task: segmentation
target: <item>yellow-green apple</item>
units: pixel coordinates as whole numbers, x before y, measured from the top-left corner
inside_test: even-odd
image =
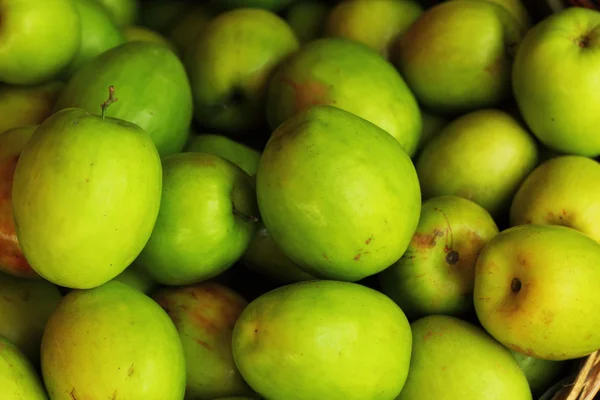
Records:
[[[303,44],[322,36],[326,19],[331,7],[327,4],[319,0],[302,0],[291,5],[285,12],[284,17],[295,33],[300,43]]]
[[[525,355],[514,350],[510,350],[527,379],[531,390],[534,396],[541,396],[544,391],[550,387],[564,375],[570,363],[566,361],[559,361],[545,360]]]
[[[524,30],[514,17],[503,7],[490,1],[470,0],[451,0],[434,6],[423,13],[409,28],[399,40],[393,50],[392,58],[421,105],[441,114],[457,115],[483,108],[495,107],[511,96],[511,73],[513,53],[521,39]]]
[[[129,25],[123,28],[123,34],[126,41],[131,42],[148,42],[162,45],[170,49],[177,54],[179,54],[177,49],[172,42],[171,42],[163,35],[157,32],[145,27],[136,25]]]
[[[419,223],[408,248],[401,259],[385,270],[379,275],[382,291],[396,302],[411,320],[433,314],[464,316],[473,312],[473,290],[476,260],[483,246],[498,233],[498,228],[492,218],[486,210],[472,201],[456,196],[443,196],[430,199],[423,203]]]
[[[194,283],[211,278],[223,272],[234,264],[245,252],[255,232],[258,212],[254,187],[250,176],[236,165],[218,156],[205,153],[185,152],[163,158],[163,188],[161,205],[157,221],[151,236],[136,262],[158,283],[169,285],[181,285]]]
[[[210,2],[213,6],[218,7],[223,9],[244,8],[260,8],[268,10],[275,12],[279,12],[297,0],[210,0]]]
[[[311,281],[292,284],[275,289],[260,296],[249,304],[242,312],[235,326],[232,339],[234,360],[246,382],[260,395],[269,399],[304,400],[308,399],[391,400],[399,394],[407,377],[410,359],[411,343],[410,325],[401,309],[386,296],[377,291],[355,283],[332,281]]]
[[[513,85],[514,95],[524,119],[529,127],[539,140],[550,148],[564,153],[594,157],[600,155],[600,137],[597,133],[600,125],[600,115],[597,111],[600,103],[600,82],[598,75],[600,64],[600,12],[579,7],[570,8],[548,17],[528,31],[516,56],[513,72]]]
[[[363,44],[344,38],[331,37],[316,40],[306,44],[297,52],[282,63],[273,76],[269,84],[267,103],[267,116],[270,126],[274,129],[293,115],[315,105],[330,105],[352,113],[376,125],[386,131],[398,141],[409,155],[413,155],[418,145],[422,125],[418,104],[402,77],[390,63],[374,50]]]
[[[35,367],[26,357],[19,348],[9,341],[6,337],[0,336],[0,387],[2,387],[2,395],[4,399],[49,400],[43,383]]]
[[[497,342],[480,327],[455,317],[443,315],[430,315],[413,322],[411,328],[413,341],[409,375],[404,388],[396,400],[416,400],[433,399],[456,400],[531,400],[532,396],[525,376],[510,351]]]
[[[217,155],[237,165],[249,175],[254,176],[258,167],[261,153],[254,149],[242,143],[236,141],[224,135],[210,134],[203,134],[201,135],[195,135],[189,139],[184,150],[188,152],[199,152]]]
[[[187,368],[186,399],[213,399],[226,396],[243,395],[252,395],[253,393],[240,374],[234,362],[232,351],[232,332],[239,316],[248,303],[240,294],[225,286],[212,282],[203,282],[198,284],[185,286],[161,288],[152,297],[167,313],[177,328],[183,347]]]
[[[93,0],[103,6],[116,25],[120,27],[135,24],[137,20],[140,6],[140,0]]]
[[[211,8],[205,4],[195,5],[195,6],[189,10],[185,14],[168,32],[168,36],[170,40],[178,50],[179,53],[183,55],[187,54],[188,49],[193,46],[202,30],[206,27],[210,20],[218,14]]]
[[[533,137],[515,118],[503,111],[494,109],[483,109],[466,114],[452,121],[436,136],[431,139],[419,155],[416,166],[424,199],[444,195],[455,195],[472,200],[482,206],[495,217],[509,207],[512,197],[517,190],[520,184],[535,167],[537,163],[537,146]]]
[[[2,111],[2,116],[0,119],[0,134],[11,129],[40,124],[51,115],[56,101],[60,93],[64,87],[64,83],[59,81],[53,81],[44,84],[23,86],[17,85],[0,84],[0,108]]]
[[[319,105],[301,111],[279,126],[272,135],[261,156],[256,179],[258,203],[262,220],[275,241],[294,264],[316,277],[352,281],[356,281],[382,271],[400,258],[408,246],[418,223],[421,201],[418,179],[412,162],[397,140],[375,125],[351,113],[336,107]]]
[[[530,224],[510,228],[497,235],[487,243],[479,256],[476,267],[474,301],[477,316],[483,327],[497,340],[512,350],[537,358],[558,361],[583,357],[600,348],[600,325],[596,317],[600,304],[600,299],[597,294],[600,290],[600,245],[588,236],[572,228],[554,225],[538,225]]]
[[[388,59],[392,44],[402,35],[423,12],[423,7],[415,0],[346,0],[337,4],[329,14],[325,26],[325,35],[343,37],[363,43],[377,51]]]
[[[593,239],[600,243],[600,187],[596,186],[600,180],[600,164],[596,161],[587,157],[567,155],[553,158],[540,165],[524,180],[512,201],[510,219],[511,225],[538,224],[550,224],[567,226],[578,230],[588,235]]]
[[[80,36],[80,23],[78,14],[72,0],[3,0],[0,4],[1,25],[2,29],[0,35],[0,82],[22,85],[30,85],[43,83],[52,79],[72,60],[79,46]]]

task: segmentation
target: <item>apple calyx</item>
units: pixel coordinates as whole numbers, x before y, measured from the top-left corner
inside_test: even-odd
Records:
[[[519,278],[514,278],[511,283],[511,291],[514,293],[518,293],[521,289],[522,284]]]
[[[101,104],[102,113],[101,114],[102,119],[105,119],[105,113],[107,108],[112,104],[118,101],[118,100],[119,99],[114,97],[114,93],[115,89],[114,86],[109,86],[109,98],[105,102]]]
[[[454,250],[450,250],[446,255],[446,262],[450,265],[455,265],[459,260],[459,254],[458,252]]]

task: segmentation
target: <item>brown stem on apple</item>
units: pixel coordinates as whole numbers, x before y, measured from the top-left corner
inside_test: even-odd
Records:
[[[109,86],[109,96],[108,100],[101,104],[102,114],[101,113],[102,119],[105,119],[105,113],[107,108],[112,104],[118,101],[118,100],[119,99],[114,97],[114,93],[115,89],[114,86]]]
[[[446,222],[447,226],[447,234],[446,238],[450,237],[450,244],[446,243],[444,250],[447,253],[451,252],[453,248],[453,234],[451,226],[447,217],[445,213],[440,209],[436,207],[435,210],[441,213],[443,216]],[[458,260],[458,253],[456,254],[457,258],[457,262]]]
[[[457,251],[453,250],[452,250],[448,252],[446,256],[446,262],[450,265],[455,265],[459,260],[459,254]]]
[[[511,283],[511,289],[513,293],[516,293],[520,291],[522,285],[520,279],[516,278],[514,278]]]
[[[255,216],[250,215],[250,216],[244,214],[238,210],[234,208],[233,209],[233,214],[246,222],[254,223],[260,221],[258,220],[260,219]]]

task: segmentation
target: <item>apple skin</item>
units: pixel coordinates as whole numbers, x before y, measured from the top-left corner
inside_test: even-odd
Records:
[[[284,17],[295,33],[300,43],[304,44],[322,36],[324,29],[326,19],[330,11],[331,6],[319,0],[302,0],[291,5],[285,12]]]
[[[237,9],[223,13],[211,20],[198,37],[194,46],[190,48],[185,60],[194,97],[195,115],[197,122],[209,129],[213,129],[233,135],[238,135],[262,127],[264,123],[264,101],[268,81],[274,68],[280,61],[299,47],[298,41],[291,27],[280,17],[270,11],[258,9]]]
[[[307,109],[293,116],[277,128],[264,149],[257,173],[257,196],[262,220],[275,241],[294,264],[314,276],[347,281],[356,281],[382,271],[400,258],[408,246],[418,223],[421,201],[418,179],[412,162],[400,144],[390,135],[370,122],[337,107],[320,105]]]
[[[202,134],[191,137],[185,147],[185,152],[200,152],[217,155],[237,165],[249,175],[254,176],[258,167],[261,153],[256,150],[223,135],[209,134]]]
[[[441,196],[425,201],[422,206],[419,224],[408,248],[401,259],[379,274],[382,291],[398,304],[411,320],[433,314],[464,316],[473,312],[473,291],[475,266],[478,255],[485,244],[498,233],[498,228],[489,213],[474,202],[455,196]]]
[[[214,17],[218,14],[215,10],[210,8],[205,4],[193,6],[170,30],[167,35],[170,40],[177,49],[180,54],[185,55],[196,42],[198,37],[202,31]]]
[[[252,301],[244,310],[235,325],[232,341],[234,359],[242,375],[252,388],[264,398],[294,400],[318,399],[375,400],[391,400],[400,393],[407,376],[410,359],[411,336],[409,323],[401,309],[385,295],[359,284],[335,281],[310,281],[292,284],[272,290]]]
[[[168,48],[177,54],[178,54],[178,51],[174,44],[168,40],[165,36],[148,28],[141,26],[134,25],[130,25],[123,28],[123,34],[127,42],[133,42],[139,41],[144,42],[148,42],[162,45]]]
[[[429,141],[440,132],[441,132],[446,125],[451,121],[444,116],[438,115],[422,107],[421,106],[422,129],[417,149],[418,151],[422,150]]]
[[[195,283],[212,278],[230,268],[245,252],[255,232],[256,223],[250,219],[257,217],[258,212],[254,187],[251,178],[238,166],[220,157],[211,154],[188,152],[173,155],[163,158],[163,189],[161,206],[156,224],[148,242],[136,261],[156,282],[167,285],[182,285]]]
[[[30,86],[21,86],[4,84],[0,84],[0,108],[2,111],[2,118],[0,118],[0,134],[11,129],[40,124],[51,115],[56,101],[60,93],[64,87],[64,83],[59,81],[54,81],[43,84]]]
[[[531,390],[534,395],[539,397],[542,393],[550,387],[562,377],[567,372],[568,362],[564,361],[558,361],[544,360],[531,357],[513,350],[510,350],[513,356],[516,360],[527,379]]]
[[[298,0],[210,0],[210,3],[216,7],[228,10],[228,9],[241,8],[259,8],[275,12],[279,12],[293,3]]]
[[[316,40],[306,44],[297,52],[282,63],[273,76],[269,84],[267,103],[267,116],[270,127],[274,130],[287,119],[299,112],[315,105],[331,105],[352,113],[378,126],[394,137],[411,157],[415,153],[419,140],[422,124],[419,108],[415,98],[401,76],[392,65],[379,54],[365,45],[348,39],[328,37]]]
[[[103,6],[114,22],[119,27],[135,24],[137,20],[140,6],[140,0],[93,0]]]
[[[587,157],[567,155],[550,159],[537,167],[522,183],[512,202],[510,218],[511,225],[538,224],[548,224],[568,226],[586,234],[596,241],[600,243],[600,205],[598,201],[600,194],[600,189],[597,184],[600,180],[600,164],[596,161]]]
[[[2,394],[4,399],[48,400],[48,396],[43,383],[34,366],[19,349],[5,337],[0,336],[0,387],[2,387]]]
[[[526,378],[508,349],[503,347],[479,327],[455,317],[443,315],[430,315],[411,323],[411,329],[413,340],[409,375],[404,388],[396,400],[438,399],[453,400],[531,400],[532,396]]]
[[[472,0],[452,0],[435,5],[423,13],[402,36],[393,50],[392,58],[420,104],[439,114],[454,116],[483,108],[496,107],[511,95],[511,49],[517,46],[523,35],[523,29],[514,17],[503,7],[490,1]]]
[[[570,8],[548,17],[531,29],[527,34],[517,52],[513,70],[513,84],[514,96],[524,119],[535,136],[548,147],[563,153],[593,157],[600,155],[600,135],[596,134],[600,125],[600,115],[597,111],[600,100],[600,81],[597,76],[600,65],[600,12],[577,7]]]
[[[0,4],[0,15],[2,15],[2,29],[0,43],[0,82],[19,85],[31,85],[44,83],[55,77],[74,57],[79,46],[80,36],[80,19],[72,0],[3,0]]]
[[[148,295],[152,293],[159,285],[147,275],[148,274],[134,262],[129,266],[119,275],[112,279],[124,283],[137,290]]]
[[[487,243],[479,256],[476,267],[474,301],[477,316],[483,327],[497,340],[508,348],[536,358],[559,361],[583,357],[600,348],[600,325],[596,317],[600,304],[600,299],[597,294],[600,290],[600,245],[586,235],[571,228],[553,225],[536,225],[530,224],[510,228],[497,235]]]
[[[325,26],[325,35],[343,37],[363,43],[372,48],[388,59],[391,46],[412,24],[423,12],[423,7],[415,0],[355,0],[353,1],[343,1],[337,4],[329,14]]]
[[[528,11],[524,4],[522,0],[487,0],[502,6],[520,23],[525,32],[530,29],[532,25],[532,21]]]
[[[538,158],[538,150],[535,140],[517,120],[505,112],[494,109],[483,109],[466,114],[452,121],[438,134],[431,139],[423,149],[416,162],[416,166],[424,199],[445,195],[454,195],[466,198],[479,204],[495,217],[509,208],[512,197],[521,183],[536,166]]]

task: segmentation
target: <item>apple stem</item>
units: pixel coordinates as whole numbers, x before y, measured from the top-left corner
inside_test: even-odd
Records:
[[[248,216],[244,214],[238,210],[234,208],[233,209],[233,214],[238,217],[247,222],[254,223],[259,221],[259,219],[255,216]]]
[[[101,104],[102,114],[101,113],[102,119],[105,119],[105,113],[107,108],[112,104],[118,101],[118,100],[119,99],[114,97],[114,93],[115,89],[114,86],[109,86],[109,96],[108,100]]]

